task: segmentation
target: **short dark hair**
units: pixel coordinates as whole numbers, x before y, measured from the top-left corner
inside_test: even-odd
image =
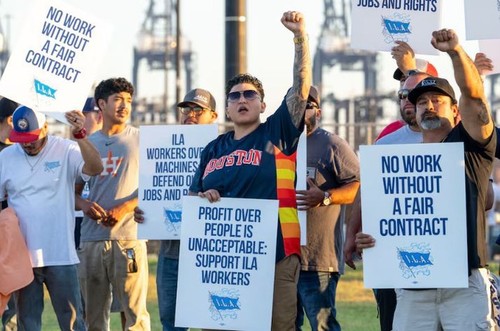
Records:
[[[124,92],[128,92],[132,97],[134,93],[134,88],[132,84],[124,78],[120,77],[118,78],[112,78],[105,80],[101,81],[95,89],[94,94],[94,98],[98,106],[98,100],[101,99],[107,100],[109,96],[114,94]]]
[[[18,103],[11,100],[5,97],[4,97],[0,99],[0,123],[3,123],[7,118],[11,116],[19,105]]]
[[[257,78],[249,74],[245,73],[246,74],[239,74],[230,79],[227,83],[225,88],[226,100],[233,86],[244,83],[248,83],[253,85],[257,90],[259,92],[261,101],[265,100],[264,99],[264,90],[261,81]]]

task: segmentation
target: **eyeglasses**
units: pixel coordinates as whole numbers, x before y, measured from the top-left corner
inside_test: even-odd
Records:
[[[196,106],[192,107],[183,107],[179,108],[181,113],[184,115],[188,115],[192,112],[194,112],[196,116],[201,116],[201,114],[208,108],[204,108],[199,106]]]
[[[407,99],[409,94],[412,91],[408,89],[400,89],[398,92],[398,96],[400,100],[402,100]]]
[[[239,101],[242,95],[247,100],[253,100],[257,98],[261,98],[258,92],[254,90],[246,90],[244,91],[239,91],[228,93],[227,98],[228,102],[235,102]]]
[[[306,109],[310,109],[319,108],[317,104],[313,102],[307,102],[306,105]]]

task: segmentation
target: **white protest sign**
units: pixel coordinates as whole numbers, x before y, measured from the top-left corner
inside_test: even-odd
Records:
[[[183,197],[183,229],[181,234],[178,284],[175,321],[177,326],[229,330],[253,330],[258,331],[271,329],[271,320],[276,248],[278,200],[267,200],[223,198],[218,203],[209,203],[208,200],[192,196]]]
[[[415,52],[421,54],[435,55],[439,53],[430,43],[432,36],[432,32],[441,28],[442,14],[442,4],[444,0],[425,1],[387,0],[352,0],[351,28],[351,48],[375,51],[390,51],[394,45],[396,40],[404,41],[410,44]]]
[[[500,1],[496,0],[464,0],[466,36],[467,40],[488,39],[500,39]]]
[[[494,39],[492,40],[479,40],[478,43],[479,47],[479,51],[483,53],[492,60],[493,70],[485,73],[487,75],[493,74],[500,73],[500,39]]]
[[[199,164],[201,152],[208,143],[217,137],[217,125],[153,125],[140,127],[140,162],[139,185],[139,206],[144,212],[145,222],[138,226],[138,239],[179,239],[181,227],[182,196],[187,195],[195,172]]]
[[[65,1],[41,0],[33,2],[33,7],[24,18],[26,25],[21,35],[18,39],[0,81],[0,95],[39,111],[44,112],[57,119],[66,122],[63,113],[70,110],[81,109],[85,101],[105,52],[111,26],[106,22],[69,5]]]
[[[361,176],[362,222],[363,232],[372,235],[376,241],[375,247],[363,250],[363,270],[365,287],[372,288],[463,288],[468,286],[464,159],[463,143],[446,143],[428,144],[421,144],[360,146]]]
[[[307,141],[305,129],[300,136],[297,150],[296,175],[297,173],[296,190],[307,190],[307,177],[310,177],[310,170],[307,166]],[[298,217],[300,226],[300,245],[307,245],[307,210],[297,210]]]

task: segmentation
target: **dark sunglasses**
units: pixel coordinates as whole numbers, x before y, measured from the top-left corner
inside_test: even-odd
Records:
[[[253,100],[257,98],[261,98],[258,92],[254,90],[246,90],[244,91],[240,91],[232,92],[228,93],[227,98],[228,102],[234,102],[239,101],[242,95],[247,100]]]
[[[398,92],[398,96],[400,100],[402,100],[407,99],[409,94],[412,91],[408,89],[400,89]]]
[[[192,112],[194,112],[196,116],[200,116],[204,111],[204,110],[208,108],[204,108],[199,106],[196,106],[192,107],[182,107],[180,108],[180,112],[185,115],[187,115],[191,113]]]
[[[317,104],[313,102],[309,102],[309,100],[306,104],[306,109],[310,109],[319,108]]]

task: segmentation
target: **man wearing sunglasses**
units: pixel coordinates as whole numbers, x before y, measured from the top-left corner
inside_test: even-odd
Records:
[[[344,271],[344,264],[342,251],[344,238],[343,233],[345,213],[345,205],[353,202],[359,186],[359,162],[357,156],[345,140],[323,129],[319,125],[321,115],[319,91],[312,85],[306,107],[305,121],[307,133],[307,190],[297,190],[297,200],[298,208],[307,211],[307,245],[301,247],[301,268],[298,285],[298,308],[296,324],[296,330],[302,330],[305,312],[310,323],[312,330],[321,330],[340,331],[341,327],[336,318],[335,300],[337,284]]]
[[[422,133],[416,121],[415,110],[415,106],[408,99],[408,94],[418,83],[431,74],[438,75],[434,66],[426,61],[414,58],[414,53],[409,44],[398,40],[391,53],[398,67],[392,77],[400,82],[400,89],[398,92],[398,97],[400,101],[400,112],[402,119],[406,124],[393,132],[385,135],[377,140],[375,144],[401,144],[422,143]],[[393,318],[396,305],[396,295],[394,289],[374,289],[379,315],[380,331],[391,331]],[[361,205],[359,193],[352,207],[352,212],[346,230],[346,241],[344,247],[344,257],[346,262],[351,268],[356,269],[355,265],[353,261],[353,254],[356,250],[355,237],[361,228]]]
[[[456,33],[452,30],[444,29],[433,32],[431,43],[436,49],[449,55],[453,65],[456,82],[460,89],[461,95],[459,105],[456,99],[453,89],[447,80],[435,77],[429,77],[420,82],[409,94],[408,99],[416,105],[417,120],[422,130],[424,143],[455,142],[463,142],[464,150],[466,193],[467,251],[469,283],[468,288],[443,288],[419,290],[398,289],[398,301],[394,317],[393,330],[478,330],[495,330],[495,324],[491,317],[490,285],[486,268],[488,260],[485,239],[486,226],[485,203],[497,140],[482,80],[474,64],[459,43]],[[359,232],[356,239],[361,250],[375,246],[374,237]]]
[[[297,308],[297,286],[300,264],[300,230],[298,220],[294,187],[296,155],[298,140],[304,125],[304,114],[312,78],[310,54],[303,15],[298,12],[290,11],[284,13],[281,19],[282,24],[294,34],[295,56],[293,71],[293,83],[276,112],[268,117],[267,122],[261,123],[260,116],[266,109],[262,84],[257,78],[247,74],[240,74],[229,80],[226,86],[226,114],[234,124],[234,130],[222,135],[207,145],[201,156],[200,165],[195,174],[190,192],[214,202],[223,197],[274,199],[280,200],[280,212],[275,219],[265,220],[278,225],[278,231],[272,321],[272,330],[281,331],[295,330],[295,323]],[[219,162],[221,166],[214,168],[206,166],[214,162]]]
[[[424,72],[415,71],[410,73],[406,79],[402,87],[398,92],[398,96],[400,100],[401,114],[408,124],[376,141],[376,145],[389,144],[413,144],[422,142],[422,134],[416,121],[415,110],[415,106],[408,99],[408,95],[418,83],[430,76]],[[379,319],[381,331],[391,331],[393,318],[396,307],[396,294],[394,289],[374,289],[375,296],[379,313]],[[351,216],[350,226],[356,224],[361,226],[361,205],[357,202],[354,207],[358,209],[356,215],[360,216],[355,222]],[[353,240],[356,233],[349,232]]]
[[[438,76],[438,72],[432,64],[425,60],[415,58],[413,50],[408,43],[401,41],[395,41],[396,45],[392,48],[391,55],[396,60],[397,68],[393,74],[393,78],[400,82],[400,89],[398,92],[398,97],[400,101],[400,112],[403,125],[392,132],[379,135],[376,141],[383,144],[408,143],[420,143],[422,140],[420,129],[415,118],[415,106],[407,101],[408,94],[417,83],[404,86],[408,77],[420,73],[424,73],[433,76]]]

